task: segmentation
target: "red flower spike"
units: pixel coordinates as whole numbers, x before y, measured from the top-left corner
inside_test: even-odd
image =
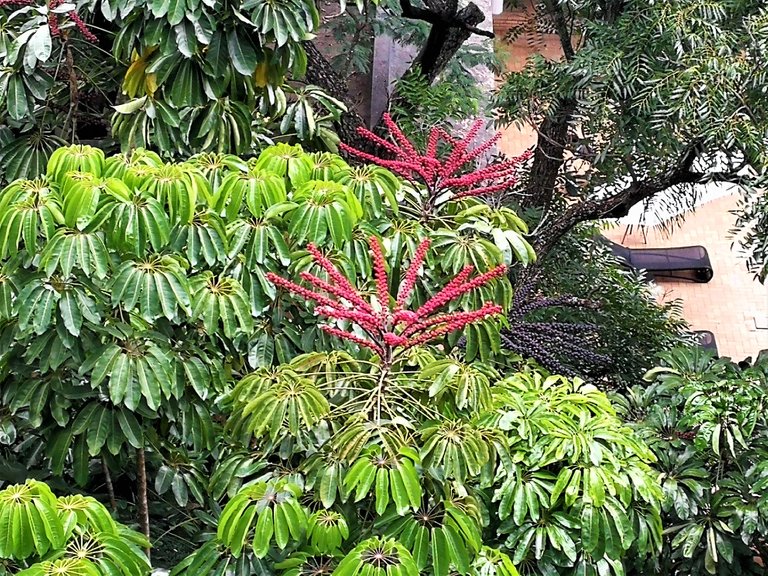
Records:
[[[429,239],[425,239],[418,247],[415,253],[412,261],[406,273],[403,284],[400,287],[397,300],[397,304],[402,307],[412,291],[415,285],[419,269],[423,263],[428,249],[431,243]]]
[[[389,302],[388,277],[386,273],[384,257],[378,240],[373,236],[369,238],[369,244],[373,260],[374,275],[377,286],[377,296],[379,304],[382,308],[388,308]]]
[[[396,351],[423,344],[452,332],[463,329],[467,325],[502,312],[502,307],[488,302],[477,310],[450,313],[434,314],[438,309],[466,293],[485,284],[502,275],[507,269],[502,265],[469,280],[474,268],[468,265],[442,290],[416,311],[404,310],[403,305],[412,291],[418,271],[424,260],[429,246],[429,239],[421,243],[403,280],[398,299],[393,304],[388,288],[384,257],[378,238],[371,237],[369,243],[374,265],[374,274],[381,311],[375,312],[351,284],[316,247],[310,246],[309,250],[317,262],[328,274],[331,281],[327,282],[307,273],[302,273],[301,278],[328,295],[308,289],[272,273],[267,274],[267,278],[276,285],[307,299],[317,302],[316,313],[329,319],[347,321],[356,324],[365,333],[365,337],[333,326],[321,325],[321,329],[329,334],[367,348],[378,354],[384,363],[390,363]]]
[[[357,129],[361,136],[385,150],[394,159],[380,158],[342,143],[339,147],[349,154],[384,167],[409,180],[420,180],[426,187],[431,198],[436,198],[449,190],[454,193],[453,199],[485,195],[516,185],[519,165],[531,157],[531,151],[506,161],[496,163],[465,174],[460,174],[463,168],[491,149],[502,135],[497,134],[475,149],[469,151],[469,147],[483,126],[483,120],[477,120],[463,139],[455,139],[440,128],[433,128],[429,134],[425,154],[420,154],[388,114],[384,114],[383,121],[392,136],[393,142],[387,141],[363,127]],[[448,146],[450,151],[444,160],[437,158],[440,141]]]
[[[306,248],[312,255],[316,263],[320,265],[328,274],[330,278],[338,284],[352,299],[350,301],[362,307],[369,312],[373,311],[372,306],[358,295],[355,288],[347,279],[344,275],[340,273],[330,261],[322,255],[315,245],[310,243]]]

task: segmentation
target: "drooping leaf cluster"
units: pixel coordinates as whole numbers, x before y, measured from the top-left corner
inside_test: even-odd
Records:
[[[735,574],[763,574],[768,552],[764,541],[768,532],[768,509],[765,488],[768,484],[768,455],[766,441],[765,403],[768,396],[768,364],[764,353],[755,361],[736,364],[727,359],[716,360],[699,348],[676,348],[660,355],[662,365],[648,372],[645,378],[651,385],[634,387],[616,401],[623,407],[619,410],[657,456],[663,494],[662,515],[665,528],[663,553],[649,563],[638,563],[632,573],[676,575]]]
[[[222,441],[220,397],[250,370],[286,362],[303,353],[344,349],[341,341],[319,330],[317,317],[304,301],[278,291],[266,278],[270,271],[286,277],[304,271],[324,275],[305,248],[312,242],[349,278],[359,277],[362,295],[376,288],[368,245],[371,235],[381,239],[391,278],[399,278],[424,238],[431,238],[437,249],[414,278],[413,305],[425,302],[437,288],[470,264],[481,273],[521,256],[495,244],[491,231],[498,227],[519,238],[521,253],[527,255],[522,221],[509,209],[493,210],[472,198],[444,203],[431,221],[421,223],[410,218],[408,205],[426,201],[426,191],[402,182],[382,167],[352,167],[333,154],[309,154],[282,143],[247,161],[230,155],[202,154],[182,163],[166,163],[148,150],[107,157],[98,149],[78,145],[54,152],[43,177],[13,182],[0,193],[0,332],[3,343],[0,427],[3,458],[29,468],[86,488],[98,482],[132,477],[136,450],[146,450],[149,481],[159,498],[180,512],[193,503],[215,506],[266,464],[234,436]],[[510,302],[510,282],[503,276],[455,301],[452,309],[473,309],[483,301]],[[472,355],[486,357],[498,349],[498,324],[492,321],[474,325],[468,334]],[[295,384],[285,381],[264,393],[293,396]],[[274,421],[296,427],[300,421],[291,410]]]
[[[301,83],[308,61],[301,42],[310,38],[320,24],[317,9],[312,0],[214,2],[209,0],[157,0],[149,3],[119,0],[99,2],[53,3],[20,0],[0,4],[0,45],[3,131],[0,150],[6,181],[42,173],[52,150],[66,141],[97,140],[109,148],[116,142],[123,151],[144,146],[158,151],[165,157],[179,157],[205,151],[250,154],[264,148],[278,130],[282,137],[317,144],[320,148],[333,149],[338,141],[329,122],[347,108],[317,87]]]
[[[529,369],[505,378],[488,365],[477,362],[470,365],[433,348],[406,351],[388,365],[375,359],[371,365],[337,352],[306,354],[274,370],[261,369],[243,379],[231,394],[229,429],[249,442],[268,463],[258,474],[258,482],[239,490],[223,510],[216,537],[183,562],[174,573],[187,576],[205,569],[223,570],[243,557],[277,560],[277,574],[309,574],[320,566],[332,574],[481,575],[495,565],[500,574],[515,574],[514,564],[526,574],[622,573],[635,558],[658,554],[661,546],[660,489],[651,467],[652,453],[617,417],[606,396],[590,385]]]
[[[149,544],[143,536],[116,522],[105,507],[92,497],[77,495],[57,498],[45,483],[29,479],[25,484],[10,485],[0,491],[0,560],[13,562],[19,569],[10,573],[22,576],[44,576],[63,575],[67,576],[108,574],[122,576],[143,576],[150,573],[150,564],[142,549]],[[0,567],[5,575],[5,567]]]

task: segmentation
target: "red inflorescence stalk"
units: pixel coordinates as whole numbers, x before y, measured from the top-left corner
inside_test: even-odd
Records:
[[[384,258],[378,239],[371,237],[369,243],[374,262],[374,272],[377,288],[377,297],[381,310],[376,310],[361,296],[357,290],[314,245],[309,245],[308,250],[328,275],[328,282],[308,273],[302,273],[301,277],[319,291],[306,288],[272,273],[266,275],[272,283],[304,298],[319,303],[314,312],[329,319],[350,322],[358,326],[365,333],[365,337],[327,324],[321,327],[325,332],[367,348],[381,356],[390,358],[396,349],[406,349],[426,343],[488,317],[502,313],[502,307],[488,302],[478,310],[437,314],[437,310],[466,293],[487,284],[505,273],[506,267],[500,266],[469,280],[474,268],[469,265],[423,306],[413,311],[402,309],[413,289],[419,269],[424,261],[429,245],[429,240],[423,241],[418,247],[402,282],[397,300],[393,303],[389,293]]]
[[[476,121],[463,139],[455,139],[439,128],[433,128],[429,135],[425,154],[419,153],[388,114],[384,114],[383,121],[395,142],[390,142],[364,128],[358,128],[359,134],[391,155],[392,159],[380,158],[342,143],[340,148],[349,154],[389,169],[399,175],[409,179],[422,181],[432,196],[436,197],[447,191],[453,192],[453,199],[485,195],[514,186],[517,182],[517,173],[520,165],[531,157],[532,152],[528,151],[517,157],[462,174],[466,166],[488,151],[502,137],[500,132],[475,149],[469,150],[470,144],[476,137],[483,125],[482,120]],[[441,141],[451,149],[444,160],[438,159],[438,148]]]
[[[77,12],[73,10],[67,13],[67,17],[73,23],[85,40],[94,44],[98,42],[98,38],[92,33]],[[59,21],[59,15],[51,11],[62,4],[67,0],[50,0],[48,4],[49,9],[48,22],[52,37],[60,37],[61,33]],[[24,1],[26,0],[16,0],[16,2]]]
[[[419,270],[425,259],[427,251],[430,245],[430,239],[425,239],[418,247],[415,253],[412,261],[407,271],[403,282],[399,290],[397,301],[398,307],[403,307],[407,299],[410,295],[415,285]]]

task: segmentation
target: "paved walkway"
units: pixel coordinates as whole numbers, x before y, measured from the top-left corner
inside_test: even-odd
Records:
[[[729,232],[736,218],[729,212],[737,207],[738,196],[734,194],[713,201],[697,208],[695,212],[688,215],[682,225],[668,237],[654,229],[646,230],[644,239],[642,231],[635,230],[624,238],[626,227],[618,226],[605,232],[606,236],[629,247],[665,247],[701,245],[707,248],[715,275],[709,283],[701,284],[662,279],[657,280],[661,300],[681,299],[683,303],[683,314],[693,329],[710,330],[715,334],[720,355],[740,360],[748,356],[755,357],[760,350],[768,348],[768,285],[762,285],[753,279],[736,247],[732,247]]]

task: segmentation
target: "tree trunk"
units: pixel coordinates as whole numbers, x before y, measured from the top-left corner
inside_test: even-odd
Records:
[[[527,207],[545,207],[550,204],[555,193],[558,177],[564,161],[564,154],[570,121],[575,108],[575,101],[571,99],[558,100],[554,112],[545,118],[538,131],[538,138],[530,174],[522,203]]]
[[[334,68],[311,41],[304,41],[303,46],[307,55],[308,65],[305,79],[309,83],[320,87],[333,97],[345,103],[348,109],[335,124],[336,131],[342,142],[364,150],[368,143],[357,132],[357,127],[365,127],[365,121],[356,111],[354,105],[350,100],[346,81]]]
[[[483,13],[473,2],[454,15],[446,15],[443,22],[439,22],[432,25],[427,41],[409,68],[409,72],[419,70],[431,85],[446,67],[457,52],[473,33],[473,28],[484,21],[485,17]]]
[[[411,12],[404,10],[404,16],[429,21],[432,25],[427,41],[409,68],[409,72],[417,71],[431,83],[437,78],[464,43],[473,33],[481,33],[487,36],[493,34],[474,28],[485,19],[483,12],[474,4],[470,2],[466,7],[456,13],[453,5],[453,13],[438,13],[431,10],[410,8]],[[342,142],[364,151],[375,153],[371,148],[372,144],[357,133],[357,128],[366,125],[363,119],[354,109],[354,103],[350,102],[346,81],[311,41],[305,41],[303,45],[307,54],[308,63],[306,77],[307,82],[318,86],[346,104],[349,111],[343,114],[335,126],[337,132]],[[372,119],[371,122],[375,125],[374,132],[380,131],[381,118]],[[406,2],[404,6],[411,6]]]
[[[103,472],[105,476],[105,482],[110,503],[110,506],[114,514],[117,512],[117,505],[113,482],[112,481],[111,475],[106,458],[102,455],[102,466]]]
[[[150,538],[150,520],[148,506],[148,495],[145,452],[143,448],[139,448],[136,452],[137,458],[137,505],[139,517],[139,521],[142,532],[149,541]],[[149,559],[150,551],[148,547],[145,551]]]

